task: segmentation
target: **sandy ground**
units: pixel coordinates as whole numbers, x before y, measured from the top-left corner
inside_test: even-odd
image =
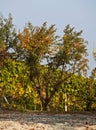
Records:
[[[28,113],[12,112],[6,112],[2,111],[4,112],[0,112],[0,130],[96,130],[96,113],[66,113],[62,114],[50,113]]]

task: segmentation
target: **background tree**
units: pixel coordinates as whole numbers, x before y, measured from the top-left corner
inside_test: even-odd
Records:
[[[11,54],[14,50],[15,47],[17,43],[17,38],[18,40],[17,36],[16,31],[12,22],[12,18],[11,14],[9,14],[8,18],[4,18],[3,16],[0,16],[0,64],[2,64],[5,59],[12,56]]]
[[[37,93],[36,93],[31,85],[30,80],[28,74],[29,76],[29,72],[28,68],[24,62],[16,61],[12,59],[6,59],[8,60],[4,61],[3,67],[4,68],[0,69],[0,95],[1,107],[5,107],[7,106],[12,109],[24,110],[25,109],[34,109],[34,105],[38,103],[38,100]],[[5,100],[3,99],[6,98]],[[5,102],[6,101],[8,102]]]

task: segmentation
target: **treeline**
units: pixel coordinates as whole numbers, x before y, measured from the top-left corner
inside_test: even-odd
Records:
[[[82,36],[82,31],[78,32],[74,30],[74,27],[70,27],[70,25],[65,26],[63,37],[57,36],[56,31],[55,25],[50,25],[48,28],[47,23],[43,23],[42,26],[34,26],[30,23],[27,23],[23,30],[24,31],[17,31],[14,26],[12,20],[12,16],[9,14],[8,18],[0,17],[0,107],[3,108],[18,110],[36,110],[40,111],[44,110],[55,111],[87,111],[96,109],[96,70],[94,69],[90,77],[87,74],[88,66],[88,62],[87,43]]]

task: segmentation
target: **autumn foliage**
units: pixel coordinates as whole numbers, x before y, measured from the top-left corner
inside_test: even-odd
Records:
[[[77,110],[90,110],[96,108],[96,98],[95,100],[96,92],[96,82],[94,77],[95,73],[95,69],[93,72],[91,77],[88,77],[87,73],[88,67],[88,62],[87,43],[81,35],[82,31],[79,32],[75,31],[75,28],[68,25],[65,27],[63,37],[57,36],[56,31],[55,25],[47,26],[46,22],[40,26],[34,26],[30,23],[26,24],[23,31],[16,31],[12,22],[12,18],[10,15],[7,20],[1,16],[0,21],[0,95],[1,107],[6,107],[10,109],[27,110],[40,110],[59,111],[70,110],[68,111]]]

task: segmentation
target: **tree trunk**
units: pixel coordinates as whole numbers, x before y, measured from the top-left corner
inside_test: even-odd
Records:
[[[42,102],[42,105],[43,111],[49,111],[49,105],[48,107],[49,103],[50,102]]]
[[[45,102],[45,105],[44,103],[42,104],[43,110],[44,111],[48,111],[48,106]]]
[[[88,100],[86,106],[86,110],[89,111],[91,110],[92,101],[90,100]]]

